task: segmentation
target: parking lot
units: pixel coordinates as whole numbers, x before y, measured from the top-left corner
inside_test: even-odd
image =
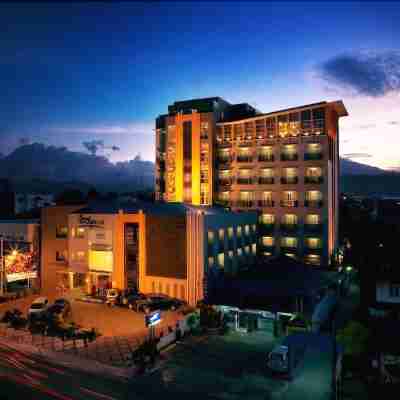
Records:
[[[242,334],[234,332],[224,336],[192,337],[168,352],[167,361],[153,374],[141,378],[137,378],[130,389],[131,393],[139,398],[154,400],[161,396],[180,399],[188,396],[192,399],[261,399],[283,399],[328,400],[330,396],[331,371],[325,365],[324,355],[317,352],[312,352],[300,375],[292,381],[286,381],[269,375],[266,366],[267,355],[276,342],[272,335],[258,332],[253,332],[249,334]]]

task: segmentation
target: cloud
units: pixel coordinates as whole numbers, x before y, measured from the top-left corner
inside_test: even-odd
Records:
[[[389,121],[388,124],[391,125],[400,125],[400,121]]]
[[[153,134],[154,124],[153,122],[139,122],[135,123],[104,125],[94,125],[62,127],[55,127],[50,129],[58,133],[67,134],[78,134],[101,135],[108,135],[131,134]]]
[[[317,67],[318,75],[327,83],[340,88],[362,95],[373,97],[380,97],[390,92],[395,92],[400,91],[400,51],[388,51],[384,52],[365,52],[344,54],[338,55],[324,62]]]
[[[96,154],[99,150],[104,148],[104,141],[100,140],[92,140],[90,141],[86,141],[82,142],[82,144],[92,155],[96,155]]]
[[[359,158],[372,158],[373,156],[371,154],[367,153],[349,153],[341,155],[342,158],[350,159]]]

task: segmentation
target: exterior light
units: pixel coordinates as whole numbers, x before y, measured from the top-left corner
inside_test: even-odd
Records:
[[[12,256],[15,257],[16,257],[18,253],[17,250],[13,250],[12,252]]]
[[[381,243],[380,242],[379,247],[383,247],[383,244]]]
[[[351,266],[347,266],[346,269],[347,272],[351,272],[352,271],[352,267]]]

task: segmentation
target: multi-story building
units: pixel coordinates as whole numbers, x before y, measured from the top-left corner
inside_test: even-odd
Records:
[[[342,101],[322,102],[263,114],[246,104],[232,105],[217,97],[204,99],[176,102],[168,108],[168,114],[158,117],[156,121],[156,198],[160,200],[204,205],[221,204],[237,211],[252,209],[259,211],[259,253],[267,257],[280,254],[285,254],[315,265],[327,265],[337,246],[338,221],[339,133],[339,118],[348,114]]]
[[[145,293],[154,292],[162,293],[185,300],[193,305],[206,296],[209,272],[222,270],[232,272],[255,262],[257,242],[256,232],[257,214],[253,212],[233,213],[220,208],[208,207],[198,207],[182,204],[160,204],[137,202],[128,204],[96,204],[86,207],[49,207],[42,210],[43,231],[42,244],[42,288],[44,293],[52,292],[57,286],[72,289],[80,288],[83,292],[91,293],[95,290],[104,293],[104,289],[112,287],[120,289],[135,288]]]

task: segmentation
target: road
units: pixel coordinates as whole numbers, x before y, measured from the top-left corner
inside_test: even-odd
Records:
[[[118,400],[127,398],[127,383],[119,380],[87,373],[51,363],[43,358],[20,351],[1,343],[0,346],[0,384],[1,388],[0,395],[0,400],[16,399],[49,400],[47,399],[68,400],[86,399],[89,400]]]

